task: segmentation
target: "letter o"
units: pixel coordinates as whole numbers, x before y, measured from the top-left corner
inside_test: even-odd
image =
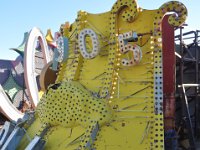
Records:
[[[98,38],[95,32],[91,29],[83,29],[80,33],[78,37],[78,42],[80,51],[83,57],[87,59],[90,59],[94,58],[98,55],[99,51],[100,51],[99,46]],[[89,35],[91,37],[92,41],[92,51],[90,53],[87,51],[86,44],[86,36]]]

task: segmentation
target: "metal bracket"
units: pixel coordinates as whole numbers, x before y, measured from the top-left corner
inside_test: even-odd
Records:
[[[15,150],[20,142],[25,133],[25,130],[21,128],[17,127],[18,128],[15,128],[8,138],[5,143],[1,149],[2,150]]]
[[[43,150],[44,148],[44,146],[46,142],[42,139],[40,138],[42,137],[36,136],[35,136],[33,140],[32,140],[30,144],[29,142],[29,145],[24,149],[27,150]]]
[[[93,143],[94,143],[96,137],[99,130],[99,126],[98,121],[93,127],[93,128],[90,135],[90,139],[86,144],[85,148],[88,149],[90,149],[91,148]]]
[[[13,130],[15,126],[15,125],[11,123],[6,121],[3,127],[0,131],[0,148],[1,148],[9,136]]]

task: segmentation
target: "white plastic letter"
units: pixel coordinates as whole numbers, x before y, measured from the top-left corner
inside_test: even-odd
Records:
[[[136,33],[131,31],[132,32],[123,33],[125,34],[120,34],[118,38],[119,42],[120,52],[124,54],[128,52],[128,51],[132,51],[133,53],[133,55],[131,59],[130,60],[128,59],[123,59],[122,61],[122,65],[125,66],[132,66],[136,65],[140,62],[142,57],[142,53],[141,48],[137,45],[136,44],[132,45],[127,42],[133,40],[133,41],[137,40],[134,38],[138,36],[135,36]]]
[[[95,32],[91,29],[85,29],[81,31],[79,35],[78,40],[80,51],[83,57],[87,59],[90,59],[96,57],[98,55],[100,48],[99,50],[99,45],[98,38]],[[91,37],[92,41],[92,47],[93,47],[91,52],[89,53],[86,48],[86,36],[89,35]]]

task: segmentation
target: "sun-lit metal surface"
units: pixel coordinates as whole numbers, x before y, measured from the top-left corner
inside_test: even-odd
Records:
[[[5,142],[8,138],[11,133],[14,129],[14,124],[11,123],[6,121],[4,125],[0,130],[0,149],[4,144]]]
[[[1,149],[2,150],[15,150],[20,142],[25,133],[24,129],[17,127],[16,126],[9,136],[5,143]]]
[[[127,0],[118,0],[113,6],[110,12],[99,14],[92,14],[82,11],[78,12],[78,17],[74,23],[69,26],[69,24],[62,26],[62,34],[69,39],[69,56],[67,60],[61,63],[58,71],[56,83],[52,84],[47,88],[36,109],[35,121],[27,127],[27,133],[32,140],[37,134],[46,141],[45,149],[55,149],[59,147],[60,150],[85,149],[95,149],[100,150],[107,149],[111,150],[130,149],[164,149],[163,91],[163,77],[162,32],[161,23],[164,16],[169,12],[175,12],[177,15],[170,15],[169,20],[169,24],[176,26],[180,25],[185,21],[187,14],[187,10],[183,4],[175,1],[164,4],[159,9],[151,10],[143,10],[139,8],[135,0],[131,1]],[[35,55],[32,49],[35,37],[29,36],[31,42],[26,45],[28,49],[26,67],[31,66],[27,73],[32,79],[29,86],[34,95],[32,97],[35,104],[38,103],[38,92],[34,86],[30,86],[35,84],[34,80],[33,58],[29,57]],[[20,144],[19,149],[25,149],[31,142],[24,136]],[[134,38],[126,37],[125,33],[130,33]],[[78,35],[83,33],[83,37]],[[123,62],[128,63],[124,66]],[[30,43],[30,49],[28,48]]]
[[[35,55],[36,49],[35,51],[36,46],[36,42],[38,39],[41,46],[41,50],[43,53],[44,60],[44,64],[47,64],[50,60],[49,52],[46,40],[41,31],[37,28],[34,28],[30,31],[25,48],[25,58],[24,67],[26,86],[27,88],[30,96],[31,102],[32,100],[33,107],[36,107],[39,101],[39,94],[38,96],[39,91],[37,86],[36,75],[37,75],[35,71]]]
[[[10,119],[16,121],[20,118],[24,117],[23,116],[23,112],[22,114],[11,102],[9,98],[8,98],[1,85],[0,86],[0,100],[1,100],[0,104],[0,108],[1,112],[5,115]]]

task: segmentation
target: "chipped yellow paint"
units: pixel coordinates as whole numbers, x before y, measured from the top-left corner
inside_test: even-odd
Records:
[[[39,98],[41,99],[43,94],[45,93],[42,91],[40,91],[39,94]]]
[[[51,44],[53,41],[54,40],[50,29],[49,30],[48,28],[47,33],[45,37],[48,44]]]
[[[118,0],[113,6],[110,12],[99,14],[91,14],[83,11],[79,11],[77,21],[69,26],[68,24],[62,26],[64,34],[69,40],[69,58],[61,65],[55,85],[51,85],[44,95],[37,109],[36,121],[33,124],[27,131],[31,138],[42,129],[41,124],[49,124],[50,128],[44,138],[46,142],[45,148],[49,150],[60,149],[58,150],[87,149],[94,148],[98,150],[130,150],[128,149],[149,150],[164,149],[163,109],[162,107],[163,97],[163,85],[162,81],[163,77],[162,66],[162,32],[161,23],[164,16],[167,12],[174,12],[177,14],[169,16],[169,23],[174,26],[180,25],[185,21],[187,14],[187,10],[183,4],[178,2],[170,2],[163,5],[158,9],[154,10],[144,10],[137,6],[136,0]],[[138,41],[129,41],[129,44],[141,46],[142,52],[142,57],[140,62],[133,66],[124,66],[121,62],[122,59],[130,59],[134,53],[128,52],[124,54],[120,52],[118,36],[130,31],[138,32]],[[99,55],[92,59],[85,59],[81,54],[78,45],[78,35],[80,31],[87,28],[92,29],[98,36],[100,47],[100,51]],[[28,144],[28,140],[24,137],[19,148],[22,149]],[[90,38],[86,36],[86,46],[88,50],[92,47]],[[92,140],[91,135],[96,128],[96,124],[100,125],[94,140]]]

